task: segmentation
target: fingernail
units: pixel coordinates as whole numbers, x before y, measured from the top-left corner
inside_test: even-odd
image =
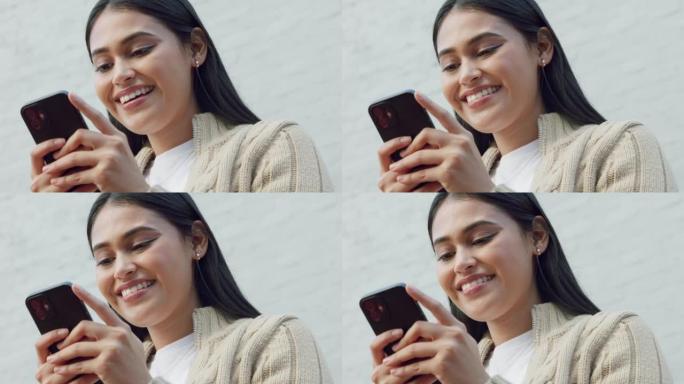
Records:
[[[392,163],[389,165],[389,169],[392,170],[396,168],[397,166],[397,164],[396,163]]]
[[[60,336],[64,336],[68,333],[68,329],[66,329],[62,328],[64,329],[59,329],[57,332],[58,335]]]
[[[46,361],[51,362],[53,359],[54,361],[55,356],[51,354],[52,355],[48,355],[46,359]]]
[[[392,358],[390,357],[385,357],[383,360],[383,364],[387,364],[392,361]]]
[[[403,137],[400,139],[400,143],[409,143],[411,141],[411,137]]]
[[[56,366],[53,371],[55,373],[60,373],[65,372],[65,368],[61,366]]]
[[[392,336],[400,336],[403,332],[403,330],[399,329],[395,329],[397,330],[392,331]]]
[[[57,348],[61,350],[63,348],[64,344],[64,342],[61,342],[57,344]]]
[[[400,370],[398,369],[391,369],[390,372],[392,375],[399,376],[400,374]]]
[[[407,152],[408,151],[404,150],[400,152],[400,156],[403,157],[405,157],[407,153]]]
[[[403,175],[401,175],[397,177],[397,181],[402,182],[407,181],[407,176]]]
[[[61,144],[66,140],[63,138],[57,138],[53,140],[53,144],[56,145]]]

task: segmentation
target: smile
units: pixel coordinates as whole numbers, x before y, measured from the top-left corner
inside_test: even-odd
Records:
[[[154,281],[149,280],[151,281],[148,281],[142,282],[134,286],[126,288],[122,290],[120,295],[122,296],[124,300],[134,295],[140,291],[150,287],[150,286],[154,285]]]
[[[150,86],[146,86],[138,89],[130,93],[128,93],[122,96],[118,99],[119,103],[124,104],[125,104],[142,96],[149,94],[155,88]]]
[[[460,291],[467,295],[476,291],[483,286],[493,279],[494,279],[494,274],[489,276],[484,276],[472,281],[462,284],[458,291]]]
[[[469,104],[467,105],[471,105],[475,103],[485,97],[496,93],[501,89],[501,86],[493,86],[495,87],[490,87],[482,90],[479,92],[466,96],[465,101]]]

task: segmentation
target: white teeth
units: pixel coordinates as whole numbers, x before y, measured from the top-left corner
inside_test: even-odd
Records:
[[[152,91],[152,87],[145,87],[137,90],[136,91],[129,94],[123,96],[119,99],[120,103],[124,104],[140,96],[148,93]]]
[[[132,287],[127,288],[122,290],[121,295],[125,298],[135,293],[140,290],[148,287],[152,285],[153,283],[152,281],[148,281],[146,282],[140,283]]]
[[[469,95],[466,98],[467,103],[470,104],[488,95],[492,94],[496,92],[501,88],[499,87],[492,87],[485,89],[475,94]]]
[[[485,277],[482,277],[476,280],[466,283],[461,286],[461,291],[466,292],[480,285],[482,285],[489,281],[493,279],[493,276],[489,276]]]

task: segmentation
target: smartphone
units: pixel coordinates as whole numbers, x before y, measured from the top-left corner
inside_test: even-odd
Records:
[[[369,114],[381,137],[385,142],[398,137],[409,136],[413,139],[426,127],[435,128],[427,112],[415,99],[414,90],[407,90],[396,95],[388,97],[371,104],[368,109]],[[391,154],[391,160],[396,161],[401,160],[400,151]]]
[[[416,321],[426,321],[426,318],[418,303],[411,298],[406,291],[404,283],[399,283],[364,296],[359,302],[360,307],[371,327],[376,335],[392,329],[403,329],[404,335]],[[391,348],[396,342],[385,347],[384,351],[389,356],[394,352]]]
[[[32,102],[28,103],[22,107],[20,113],[34,140],[37,144],[47,140],[59,138],[67,139],[77,130],[82,128],[87,129],[87,126],[81,114],[71,103],[68,99],[66,91],[61,91],[56,93]],[[49,154],[44,157],[45,163],[50,163],[54,161],[52,154]]]
[[[70,282],[66,282],[32,294],[26,298],[25,303],[31,316],[36,324],[41,334],[44,334],[55,329],[67,328],[70,331],[77,326],[80,321],[85,320],[92,320],[90,314],[82,301],[73,293]],[[59,352],[55,344],[49,347],[50,352],[54,353]]]

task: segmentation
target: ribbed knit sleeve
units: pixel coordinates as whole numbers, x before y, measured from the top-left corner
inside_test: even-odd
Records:
[[[260,160],[260,164],[256,167],[256,172],[252,180],[251,190],[261,192],[331,192],[333,188],[325,167],[311,139],[299,126],[292,124],[280,130]]]
[[[250,383],[271,384],[291,383],[306,384],[327,384],[332,383],[332,379],[320,354],[314,338],[306,327],[297,319],[291,319],[281,324],[269,340],[255,363],[254,373]]]
[[[660,350],[651,331],[639,317],[632,316],[622,320],[610,336],[601,350],[594,366],[591,383],[600,384],[669,384],[673,382]]]
[[[677,190],[673,177],[656,138],[640,125],[634,125],[624,131],[607,158],[604,170],[597,182],[597,191],[616,192],[671,192]]]

